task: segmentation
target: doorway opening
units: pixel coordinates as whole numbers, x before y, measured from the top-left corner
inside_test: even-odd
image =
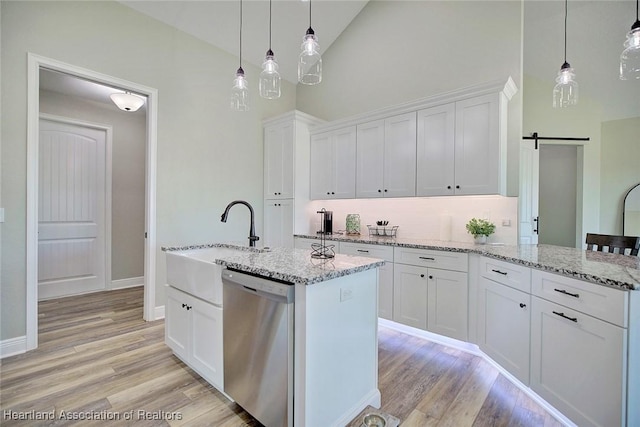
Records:
[[[94,82],[107,87],[137,93],[147,98],[146,108],[144,154],[144,164],[139,166],[144,172],[144,193],[143,260],[144,302],[143,319],[149,321],[162,317],[164,313],[156,313],[155,292],[155,275],[156,257],[155,250],[156,232],[155,215],[157,124],[157,90],[153,88],[74,66],[30,53],[28,57],[28,82],[27,183],[27,284],[26,311],[27,315],[26,350],[36,349],[38,342],[38,311],[39,289],[38,285],[39,249],[39,218],[44,215],[38,209],[44,204],[40,202],[41,172],[40,138],[41,132],[41,109],[40,88],[41,74],[51,71],[84,81]],[[99,129],[105,127],[85,122],[79,121],[75,124]],[[104,282],[107,289],[111,287],[110,273],[106,273]],[[110,251],[105,250],[105,255],[108,259]],[[74,144],[68,143],[66,147]]]

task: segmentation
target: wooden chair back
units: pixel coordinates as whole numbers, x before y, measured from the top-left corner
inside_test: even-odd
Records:
[[[638,256],[640,249],[640,237],[636,236],[622,236],[587,233],[586,238],[587,250],[604,252],[604,248],[607,247],[607,252],[612,253],[616,253],[625,254],[626,250],[630,251],[629,255]]]

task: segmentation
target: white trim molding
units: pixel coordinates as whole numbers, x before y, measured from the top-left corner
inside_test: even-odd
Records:
[[[26,350],[36,349],[38,345],[38,291],[37,287],[38,243],[37,235],[38,229],[38,178],[39,124],[40,111],[39,98],[39,77],[41,68],[57,71],[110,86],[138,93],[147,97],[146,183],[145,210],[145,222],[144,301],[143,318],[148,321],[155,320],[156,316],[155,302],[156,262],[157,253],[156,242],[156,201],[158,90],[153,88],[45,57],[29,52],[27,56],[28,65],[27,74],[27,203],[26,228]]]
[[[164,306],[159,306],[155,307],[154,312],[154,320],[158,320],[166,318],[165,317],[165,306],[163,305]]]
[[[0,359],[24,353],[27,351],[27,336],[21,336],[19,337],[12,338],[0,341]]]
[[[110,290],[122,289],[140,286],[144,286],[144,275],[139,277],[135,277],[123,279],[112,280],[110,284]]]

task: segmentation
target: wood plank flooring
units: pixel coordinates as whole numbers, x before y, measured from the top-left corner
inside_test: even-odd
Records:
[[[61,426],[65,425],[100,426],[182,426],[261,427],[258,422],[212,387],[174,356],[164,344],[164,321],[146,322],[142,320],[142,287],[46,301],[39,303],[39,348],[34,351],[0,360],[0,424],[4,426]],[[489,365],[478,357],[382,327],[379,336],[379,385],[382,395],[382,410],[402,419],[401,426],[556,426],[560,424]],[[360,427],[362,422],[357,418],[349,426]],[[88,415],[99,419],[67,419]],[[37,416],[46,417],[54,413],[53,419],[35,420]],[[21,415],[31,417],[25,420],[10,419]]]

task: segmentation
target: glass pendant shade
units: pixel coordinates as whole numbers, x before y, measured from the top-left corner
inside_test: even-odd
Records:
[[[266,99],[276,99],[280,97],[281,93],[281,78],[278,69],[278,65],[271,50],[268,50],[264,61],[262,65],[262,71],[259,77],[259,86],[260,96]]]
[[[578,101],[578,84],[575,80],[575,74],[569,64],[565,62],[558,73],[556,80],[556,84],[553,91],[553,108],[562,108],[576,105]]]
[[[627,80],[640,79],[640,21],[636,21],[631,30],[627,35],[627,38],[624,44],[624,48],[625,48],[620,57],[620,79]]]
[[[110,95],[111,99],[118,108],[124,111],[130,112],[134,112],[138,110],[145,102],[143,98],[139,96],[128,93],[115,93]]]
[[[234,80],[231,95],[231,101],[230,106],[232,110],[239,111],[249,111],[249,93],[247,80],[246,80],[243,69],[241,67],[237,70],[236,77]]]
[[[298,81],[303,84],[310,85],[320,84],[322,78],[322,59],[319,52],[319,46],[315,35],[311,26],[307,31],[302,44],[298,62]]]

